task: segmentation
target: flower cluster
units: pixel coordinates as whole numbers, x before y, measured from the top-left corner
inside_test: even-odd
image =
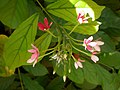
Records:
[[[69,43],[69,41],[67,42],[66,46],[65,43],[61,44],[62,40],[68,40],[68,38],[69,38],[69,40],[72,38],[69,38],[69,37],[71,37],[71,36],[68,37],[66,36],[70,35],[68,34],[68,35],[63,35],[64,37],[67,37],[67,39],[65,38],[61,40],[60,42],[57,43],[60,43],[61,45],[58,45],[59,47],[58,48],[54,48],[54,50],[53,49],[50,49],[50,50],[53,50],[52,54],[54,52],[55,54],[51,57],[51,60],[55,60],[56,65],[54,69],[53,74],[55,74],[57,68],[60,66],[60,64],[62,64],[64,68],[64,71],[63,72],[64,72],[63,79],[64,81],[66,81],[66,72],[68,71],[66,70],[66,66],[68,66],[68,68],[67,69],[69,68],[68,72],[70,73],[71,72],[71,69],[69,67],[71,67],[72,64],[70,64],[68,65],[68,63],[71,63],[71,61],[70,60],[74,60],[74,66],[75,68],[78,69],[78,68],[83,68],[83,64],[86,61],[81,59],[83,57],[80,57],[80,54],[75,53],[72,51],[73,48],[76,49],[76,51],[78,51],[78,53],[80,52],[80,53],[83,53],[89,56],[90,56],[90,54],[88,54],[88,53],[86,54],[86,52],[84,52],[84,51],[80,50],[79,49],[76,49],[76,47],[74,46],[74,44],[72,45],[72,43],[71,42]],[[91,60],[96,63],[97,61],[99,61],[99,58],[95,55],[98,54],[101,50],[100,46],[104,44],[104,42],[97,40],[96,41],[93,41],[93,36],[91,36],[87,39],[85,38],[84,41],[82,41],[84,43],[80,44],[80,42],[79,42],[79,45],[83,46],[85,48],[85,50],[88,50],[91,53]],[[31,55],[31,58],[29,60],[27,60],[27,63],[33,63],[33,68],[38,61],[38,59],[40,54],[38,48],[32,44],[31,45],[33,49],[31,49],[27,51],[33,54]],[[48,19],[47,18],[44,18],[44,23],[41,23],[41,22],[38,23],[38,28],[43,31],[47,31],[49,34],[51,34],[52,36],[57,37],[51,33],[49,30],[52,24],[52,22],[49,24]],[[82,23],[88,23],[87,19],[85,18],[85,15],[84,12],[80,12],[77,19],[79,23],[82,24]],[[63,49],[64,48],[64,50],[59,50],[59,49]],[[73,39],[73,43],[75,39]],[[49,54],[43,55],[45,56]],[[67,32],[64,33],[64,34],[66,34]],[[77,40],[75,43],[77,42],[78,43],[77,41],[79,41]],[[68,46],[70,46],[69,48]],[[60,48],[58,49],[58,48]],[[63,33],[62,33],[63,34]],[[62,38],[62,37],[61,37]],[[72,41],[72,40],[71,41]],[[65,41],[66,42],[66,41]],[[67,63],[66,63],[67,62]]]
[[[92,53],[91,58],[95,63],[100,59],[94,54],[99,54],[97,53],[101,51],[100,46],[104,44],[104,42],[100,41],[93,41],[93,36],[91,36],[87,39],[84,39],[84,41],[83,45],[85,48],[85,50],[87,50],[91,52]]]

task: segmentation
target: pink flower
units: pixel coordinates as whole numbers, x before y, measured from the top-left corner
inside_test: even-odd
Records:
[[[101,51],[100,46],[104,44],[104,42],[100,41],[93,41],[92,43],[93,37],[93,36],[89,37],[88,39],[84,39],[84,43],[83,46],[85,46],[85,51],[87,48],[88,51],[93,52],[98,51],[99,53],[100,49]]]
[[[38,25],[39,29],[43,31],[45,31],[45,30],[49,29],[52,24],[52,21],[49,25],[48,23],[48,19],[46,18],[44,18],[44,23],[39,22]]]
[[[79,54],[75,54],[74,52],[73,56],[74,56],[76,60],[79,60],[75,62],[74,65],[77,70],[79,68],[77,67],[83,68],[82,62],[86,62],[85,61],[80,59]]]
[[[85,20],[84,14],[85,15],[83,11],[82,11],[78,14],[78,18],[77,18],[79,23],[82,24],[83,23],[87,23],[88,22],[86,18]]]
[[[37,47],[36,47],[32,44],[31,45],[33,49],[28,50],[28,52],[32,53],[32,55],[31,58],[29,60],[27,60],[27,63],[33,63],[33,68],[38,61],[38,57],[39,57],[39,51]],[[34,62],[34,63],[33,62]]]
[[[92,54],[91,56],[91,60],[96,63],[98,60],[99,62],[99,59],[96,55]]]

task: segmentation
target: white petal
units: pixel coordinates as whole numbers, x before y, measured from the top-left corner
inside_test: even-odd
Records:
[[[66,76],[64,74],[63,79],[64,83],[66,80]]]
[[[74,64],[74,65],[76,69],[78,69],[78,65],[76,61]]]
[[[77,62],[78,66],[81,68],[83,68],[83,66],[81,62]]]
[[[95,42],[91,42],[87,44],[91,46],[93,47],[97,45],[97,43]]]
[[[99,46],[96,46],[94,47],[96,51],[100,51],[101,50]]]
[[[57,59],[57,54],[56,54],[51,58],[53,59]]]
[[[31,59],[27,60],[27,63],[31,63],[34,62],[35,59]]]
[[[101,41],[96,41],[97,45],[103,45],[105,43]]]
[[[86,42],[91,41],[93,40],[93,36],[90,36],[87,40]]]
[[[97,56],[93,55],[91,57],[91,61],[92,59],[95,63],[100,60],[99,59]]]

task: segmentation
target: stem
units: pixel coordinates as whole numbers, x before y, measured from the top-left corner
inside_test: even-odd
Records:
[[[84,46],[82,44],[78,43],[77,43],[72,40],[72,41],[75,45],[79,45]]]
[[[78,24],[74,26],[74,27],[69,34],[69,35],[79,26],[79,22]]]
[[[46,14],[50,17],[53,22],[57,25],[56,21],[53,19],[45,9],[38,0],[36,0],[39,5]]]
[[[83,51],[78,49],[74,46],[73,46],[71,42],[69,41],[72,47],[76,50],[82,53],[88,55],[86,56],[91,56],[91,54],[89,54]]]
[[[24,89],[21,76],[19,67],[18,69],[18,73],[20,81],[21,87],[22,90],[24,90]]]
[[[74,61],[77,62],[77,60],[73,57],[75,56],[71,55]]]
[[[55,35],[48,30],[45,31],[47,32],[54,37],[57,38]]]
[[[37,58],[39,59],[50,54],[54,52],[54,50],[50,52],[39,57]]]

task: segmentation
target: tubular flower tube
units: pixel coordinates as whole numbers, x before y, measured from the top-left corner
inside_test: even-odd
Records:
[[[52,23],[51,21],[49,25],[49,23],[47,18],[44,18],[44,23],[39,22],[38,25],[39,29],[43,31],[45,31],[51,27]]]
[[[31,57],[28,61],[27,59],[27,63],[33,63],[33,68],[38,61],[38,58],[40,54],[38,48],[33,45],[32,43],[31,45],[33,49],[28,50],[28,52],[32,53]]]

